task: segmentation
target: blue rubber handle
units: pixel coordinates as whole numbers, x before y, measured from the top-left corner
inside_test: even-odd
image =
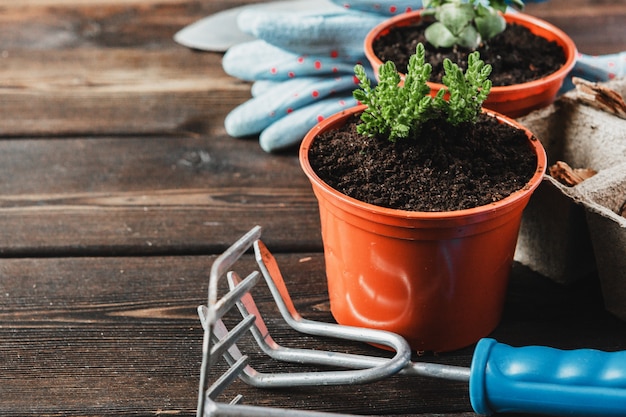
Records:
[[[610,352],[588,349],[565,351],[547,347],[532,346],[515,348],[491,339],[482,339],[476,347],[471,366],[470,381],[470,398],[472,406],[477,413],[485,415],[503,412],[531,413],[561,416],[626,416],[626,351]]]

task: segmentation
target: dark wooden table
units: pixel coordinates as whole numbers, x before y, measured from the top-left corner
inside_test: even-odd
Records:
[[[226,136],[222,121],[229,110],[249,97],[249,85],[222,73],[219,54],[194,52],[176,44],[171,35],[198,18],[247,1],[131,0],[64,1],[60,0],[3,0],[0,9],[0,416],[115,416],[195,415],[202,333],[194,308],[206,301],[208,270],[217,255],[257,223],[264,228],[263,239],[276,255],[300,311],[304,316],[329,321],[317,206],[293,150],[276,156],[263,153],[256,140],[238,140]],[[566,348],[587,347],[614,350],[626,349],[626,324],[605,313],[594,277],[570,287],[561,287],[515,264],[503,323],[492,335],[501,341],[515,345],[538,344]],[[262,391],[239,385],[248,403],[371,414],[472,416],[464,384],[399,377],[367,386],[274,391]],[[581,52],[601,54],[626,50],[626,9],[623,0],[552,0],[526,10],[558,25],[573,37]],[[460,352],[417,359],[469,366],[472,348]],[[323,349],[333,345],[329,341],[303,339]],[[242,264],[252,263],[248,254]]]

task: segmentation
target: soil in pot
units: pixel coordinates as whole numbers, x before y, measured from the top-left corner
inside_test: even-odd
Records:
[[[386,138],[366,137],[356,132],[358,117],[352,117],[342,128],[320,135],[314,142],[309,153],[311,165],[321,179],[337,190],[358,200],[384,207],[414,211],[449,211],[476,207],[497,201],[522,188],[534,174],[536,166],[536,157],[529,146],[526,134],[522,131],[498,122],[495,118],[482,114],[475,125],[463,124],[456,126],[429,121],[424,125],[418,137],[390,142]]]
[[[482,42],[477,49],[480,53],[481,59],[493,66],[493,71],[490,77],[494,86],[503,86],[523,83],[539,79],[555,72],[565,64],[566,58],[563,49],[555,42],[547,40],[532,33],[529,29],[517,24],[508,24],[506,30],[491,39]],[[467,65],[467,55],[472,51],[463,47],[443,48],[436,48],[428,43],[424,36],[424,31],[430,22],[421,22],[416,25],[397,27],[391,28],[389,32],[375,40],[373,46],[374,52],[383,62],[393,61],[400,72],[405,73],[409,57],[415,53],[416,45],[421,42],[426,48],[426,59],[433,67],[430,81],[440,83],[444,74],[443,63],[445,57],[456,63],[465,71]]]

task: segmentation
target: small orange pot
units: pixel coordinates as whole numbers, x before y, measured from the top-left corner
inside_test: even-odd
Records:
[[[558,28],[540,19],[521,13],[506,13],[504,17],[508,24],[515,23],[525,27],[535,34],[550,41],[555,41],[565,52],[566,62],[559,70],[541,79],[514,85],[492,87],[488,99],[483,103],[484,107],[514,118],[520,117],[534,110],[547,106],[553,102],[566,77],[575,65],[577,51],[573,40]],[[388,33],[391,27],[416,25],[422,20],[421,11],[415,11],[396,16],[385,21],[373,28],[366,37],[364,47],[366,56],[377,75],[378,69],[383,62],[374,54],[373,45],[374,40]],[[428,83],[434,92],[446,87],[442,84],[434,83]]]
[[[512,120],[486,111],[503,122],[525,130],[539,162],[534,176],[524,188],[496,203],[471,209],[446,212],[416,212],[383,208],[356,200],[333,189],[319,178],[310,165],[308,157],[311,145],[320,133],[340,127],[350,115],[361,112],[364,107],[359,106],[334,115],[315,126],[304,138],[299,153],[301,166],[311,183],[319,204],[331,312],[339,324],[381,329],[398,333],[407,339],[412,348],[418,351],[450,351],[470,345],[491,332],[499,324],[523,210],[534,190],[542,180],[546,165],[546,154],[540,142],[527,130]]]

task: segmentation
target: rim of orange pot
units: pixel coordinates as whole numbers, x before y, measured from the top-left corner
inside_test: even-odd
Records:
[[[423,211],[413,211],[383,207],[364,202],[346,195],[330,186],[319,177],[311,165],[308,156],[312,143],[319,134],[342,126],[350,115],[361,113],[367,106],[363,105],[358,105],[339,112],[321,121],[308,132],[304,138],[299,149],[299,158],[301,167],[311,182],[356,210],[367,211],[385,216],[396,218],[410,219],[417,218],[425,220],[451,220],[461,218],[481,217],[486,214],[505,209],[521,199],[525,198],[539,186],[545,174],[547,165],[547,156],[544,148],[540,141],[525,127],[514,120],[502,114],[483,108],[482,112],[496,118],[502,123],[508,124],[524,131],[529,139],[529,143],[537,158],[536,170],[531,178],[523,187],[504,198],[492,203],[472,208],[450,211],[427,212]]]
[[[515,91],[534,89],[550,83],[564,79],[574,67],[578,53],[574,42],[565,32],[553,25],[541,19],[519,12],[511,12],[503,15],[508,23],[514,23],[521,24],[529,29],[533,33],[551,41],[555,41],[563,48],[567,61],[556,71],[539,79],[517,84],[502,86],[493,86],[490,94],[504,94]],[[417,10],[392,17],[374,27],[367,35],[364,42],[365,55],[375,70],[383,63],[373,50],[373,41],[388,32],[390,27],[399,26],[407,26],[418,22],[422,19],[421,10]],[[436,91],[446,87],[442,83],[427,82],[431,89]]]

